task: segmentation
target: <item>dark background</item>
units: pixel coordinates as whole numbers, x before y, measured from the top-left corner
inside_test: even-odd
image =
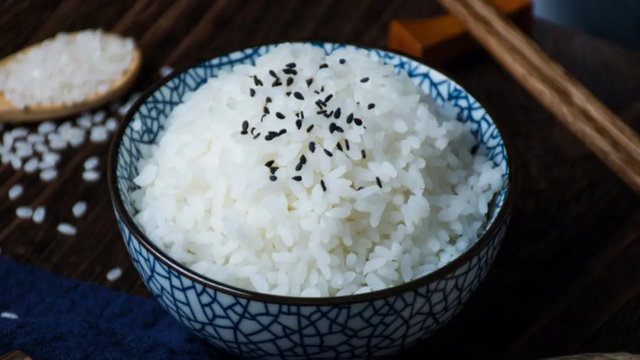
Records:
[[[479,51],[440,68],[481,101],[492,115],[508,143],[509,156],[514,159],[519,184],[511,228],[491,272],[462,312],[431,338],[409,351],[409,355],[427,355],[429,359],[492,358],[530,359],[584,352],[640,351],[640,203],[636,195],[565,130],[488,56]],[[410,19],[443,13],[435,0],[394,1],[380,0],[277,1],[237,0],[199,1],[193,0],[0,0],[0,58],[59,32],[98,27],[136,38],[146,58],[136,89],[141,91],[159,79],[158,68],[162,65],[180,66],[233,49],[288,40],[317,39],[385,47],[387,23],[393,18]],[[127,255],[115,223],[104,175],[98,184],[88,184],[81,181],[82,164],[89,155],[100,155],[103,175],[108,145],[86,144],[80,148],[64,152],[58,180],[42,184],[36,176],[14,171],[10,166],[0,166],[0,246],[3,256],[79,280],[97,283],[119,291],[149,296]],[[640,126],[640,53],[539,21],[535,22],[533,36],[540,46],[636,129]],[[16,219],[15,206],[45,204],[49,212],[44,225]],[[55,229],[59,221],[78,222],[78,235],[72,238],[59,235]],[[81,199],[89,202],[89,211],[81,220],[72,219],[71,206]],[[27,192],[16,202],[7,201],[7,191],[15,182],[24,184]],[[124,269],[123,278],[111,283],[104,278],[107,271],[117,265]]]

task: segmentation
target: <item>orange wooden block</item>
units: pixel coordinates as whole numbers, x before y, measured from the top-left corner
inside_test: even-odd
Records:
[[[390,23],[388,31],[388,48],[417,57],[424,58],[431,64],[443,64],[460,55],[479,48],[478,44],[469,36],[463,24],[456,18],[450,15],[445,15],[436,17],[414,20],[394,20]],[[491,0],[492,4],[503,13],[508,14],[511,20],[525,32],[529,32],[531,25],[531,7],[530,0]]]

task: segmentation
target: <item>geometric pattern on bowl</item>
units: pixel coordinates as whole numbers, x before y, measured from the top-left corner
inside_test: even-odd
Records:
[[[458,119],[471,129],[478,142],[486,148],[488,157],[503,171],[503,188],[491,204],[486,233],[462,255],[444,267],[424,277],[393,288],[371,293],[337,298],[305,299],[267,295],[236,288],[205,278],[172,260],[148,240],[132,219],[135,210],[129,194],[138,187],[132,181],[137,175],[137,161],[149,151],[149,145],[154,143],[172,109],[180,103],[186,94],[196,89],[221,70],[231,70],[235,65],[253,63],[256,58],[270,51],[276,45],[267,45],[239,51],[213,59],[186,70],[153,89],[133,106],[112,145],[109,175],[110,189],[121,234],[135,267],[150,290],[163,307],[181,323],[212,344],[233,354],[248,358],[302,359],[309,358],[366,358],[392,354],[408,347],[431,334],[455,315],[478,286],[491,266],[505,234],[510,216],[509,169],[505,146],[496,126],[481,105],[462,88],[444,75],[412,59],[382,50],[365,48],[371,56],[393,65],[398,73],[404,72],[441,106],[455,107]],[[313,42],[314,46],[322,47],[327,54],[349,45]],[[142,126],[137,131],[131,126],[132,118],[140,120]]]

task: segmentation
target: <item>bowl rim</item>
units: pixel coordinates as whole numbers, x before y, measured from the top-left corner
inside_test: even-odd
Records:
[[[283,42],[252,46],[218,53],[213,57],[175,69],[171,74],[160,79],[141,94],[126,113],[110,145],[108,159],[107,177],[109,194],[116,214],[130,233],[155,259],[179,274],[198,284],[232,296],[265,303],[284,305],[318,306],[341,305],[370,302],[396,296],[427,286],[434,281],[441,280],[446,276],[456,271],[483,250],[496,235],[511,212],[516,177],[513,175],[514,163],[510,158],[507,143],[497,124],[491,119],[503,142],[506,157],[508,176],[508,185],[503,203],[492,223],[475,243],[456,258],[442,267],[422,277],[389,288],[362,294],[335,297],[298,297],[267,294],[241,288],[221,282],[198,273],[177,261],[156,246],[135,223],[124,207],[123,199],[119,195],[116,170],[118,154],[125,130],[142,104],[158,90],[175,78],[197,66],[225,55],[267,46],[275,46],[288,43],[293,44],[317,44],[343,46],[384,52],[415,62],[443,76],[464,91],[477,102],[467,91],[449,76],[427,65],[421,60],[409,55],[381,48],[328,41],[288,41]]]

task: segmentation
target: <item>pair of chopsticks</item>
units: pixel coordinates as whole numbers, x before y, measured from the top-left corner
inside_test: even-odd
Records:
[[[441,4],[464,24],[469,32],[525,88],[567,128],[576,136],[636,192],[640,194],[640,136],[626,124],[556,63],[543,53],[533,41],[527,37],[485,0],[438,0]]]

